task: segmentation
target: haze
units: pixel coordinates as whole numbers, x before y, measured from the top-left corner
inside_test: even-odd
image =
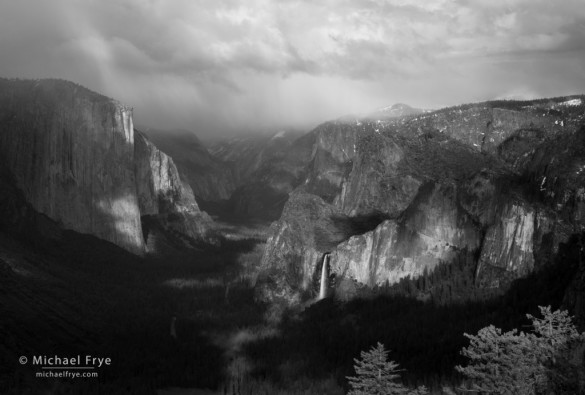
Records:
[[[527,98],[585,93],[585,7],[582,0],[541,0],[477,1],[453,0],[413,1],[401,0],[279,1],[189,0],[150,0],[70,1],[0,0],[0,77],[37,78],[55,77],[71,80],[135,107],[135,123],[163,129],[184,128],[207,138],[288,127],[309,128],[325,120],[348,114],[359,114],[401,101],[425,109],[496,98]]]

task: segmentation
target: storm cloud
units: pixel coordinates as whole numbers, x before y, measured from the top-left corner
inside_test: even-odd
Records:
[[[585,10],[582,0],[432,0],[424,1],[340,0],[336,1],[270,0],[85,0],[0,0],[0,76],[26,78],[56,77],[74,81],[135,107],[135,123],[160,128],[186,128],[208,137],[294,126],[306,128],[325,120],[352,113],[362,113],[399,101],[426,108],[497,98],[523,98],[581,93],[585,92]]]

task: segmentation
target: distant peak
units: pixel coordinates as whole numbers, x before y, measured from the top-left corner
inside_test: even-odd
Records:
[[[374,112],[373,116],[377,117],[390,118],[396,118],[405,116],[418,114],[424,112],[422,109],[414,108],[407,104],[401,103],[397,103],[390,106],[380,108]]]
[[[283,138],[285,136],[286,132],[285,130],[282,130],[278,132],[271,138],[274,139]]]
[[[379,109],[378,111],[396,111],[413,110],[414,108],[406,104],[402,103],[397,103],[390,106],[384,107]]]

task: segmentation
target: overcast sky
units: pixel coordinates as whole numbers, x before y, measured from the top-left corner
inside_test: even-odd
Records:
[[[325,120],[352,113],[361,113],[398,102],[429,108],[496,98],[557,96],[585,92],[585,0],[337,0],[0,0],[0,76],[28,78],[55,77],[71,80],[135,107],[135,123],[160,128],[187,128],[204,137],[288,126],[308,127]]]

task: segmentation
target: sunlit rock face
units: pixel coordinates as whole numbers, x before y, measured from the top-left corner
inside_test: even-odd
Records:
[[[367,232],[361,235],[354,236],[337,246],[331,257],[331,270],[342,277],[354,279],[363,284],[372,286],[382,283],[387,280],[393,283],[412,272],[416,271],[416,263],[412,260],[405,261],[396,255],[393,248],[398,244],[398,226],[396,221],[387,220],[382,223],[373,231]]]
[[[471,253],[475,257],[465,261],[475,266],[468,273],[476,273],[467,283],[481,289],[505,289],[514,279],[525,276],[553,260],[560,243],[567,241],[571,235],[583,231],[585,208],[585,127],[585,107],[581,98],[560,98],[526,102],[491,102],[461,106],[390,120],[337,121],[334,128],[326,124],[314,130],[328,129],[332,135],[325,140],[329,146],[339,144],[338,148],[322,149],[316,144],[307,182],[296,190],[304,192],[304,200],[309,202],[311,194],[320,197],[334,219],[328,222],[318,215],[306,215],[306,206],[295,203],[294,216],[286,207],[280,220],[274,224],[263,262],[266,273],[271,273],[272,294],[278,294],[283,283],[288,289],[304,290],[314,277],[324,253],[330,252],[330,268],[340,284],[346,279],[370,286],[396,282],[405,277],[416,278],[426,271],[431,272],[440,265]],[[305,215],[337,235],[319,249],[309,241],[324,230],[313,225],[299,229],[290,226]],[[340,226],[340,221],[354,224],[373,217],[378,221],[367,226]],[[297,276],[282,276],[284,266]],[[317,155],[320,150],[330,153]]]
[[[91,234],[114,243],[132,252],[141,254],[144,250],[134,171],[134,134],[131,108],[72,83],[57,80],[21,81],[1,79],[0,84],[0,163],[8,169],[25,198],[35,209],[62,224],[64,228]]]
[[[148,129],[143,131],[158,148],[166,154],[172,157],[184,180],[189,183],[194,194],[199,201],[208,201],[212,202],[226,200],[231,196],[237,185],[233,169],[225,162],[211,155],[194,133],[187,130],[162,130]]]
[[[473,251],[479,247],[481,240],[480,230],[469,215],[458,207],[454,187],[425,185],[411,205],[398,220],[385,220],[375,230],[355,236],[340,244],[333,250],[330,263],[333,271],[343,277],[348,277],[370,286],[386,283],[392,284],[407,276],[415,277],[422,274],[426,269],[429,273],[441,262],[447,262],[453,259],[459,250]]]
[[[191,238],[198,238],[204,235],[211,221],[205,213],[200,211],[189,184],[182,180],[172,158],[161,151],[140,132],[136,131],[135,138],[135,154],[136,188],[141,215],[155,216],[165,227],[169,227]]]
[[[496,288],[514,279],[525,276],[533,272],[538,263],[545,263],[551,259],[551,255],[556,252],[559,243],[566,241],[566,235],[562,230],[563,225],[557,224],[551,212],[531,205],[524,201],[515,200],[511,198],[500,206],[494,222],[487,228],[476,270],[476,284],[483,288]]]
[[[520,276],[529,274],[534,268],[533,242],[535,230],[535,213],[533,209],[511,203],[504,208],[496,223],[488,228],[477,269],[477,280],[480,285],[486,287],[497,287],[504,274],[509,273],[515,273]]]
[[[345,177],[339,197],[335,202],[345,214],[352,216],[367,214],[373,212],[382,212],[392,215],[397,215],[406,208],[417,193],[422,182],[418,175],[405,172],[403,168],[405,157],[409,152],[397,142],[376,133],[371,133],[361,137],[357,143],[350,173]]]
[[[149,141],[144,134],[136,131],[136,146],[135,151],[136,159],[137,191],[141,214],[150,215],[179,210],[183,207],[190,210],[199,211],[199,209],[189,185],[183,182],[171,157],[161,151]]]
[[[317,265],[321,263],[323,254],[342,237],[339,233],[335,224],[335,217],[340,214],[334,207],[315,195],[299,192],[291,195],[285,207],[280,220],[272,224],[266,249],[262,259],[263,276],[259,281],[257,292],[258,299],[272,301],[279,300],[292,304],[300,302],[304,292],[308,291],[311,284],[311,278],[316,271]],[[280,262],[276,266],[273,262]]]

